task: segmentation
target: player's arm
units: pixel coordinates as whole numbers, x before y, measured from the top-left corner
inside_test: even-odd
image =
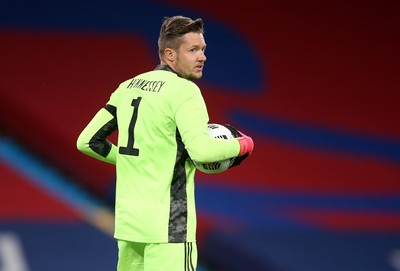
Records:
[[[187,149],[192,160],[199,162],[214,162],[238,156],[240,152],[240,145],[238,140],[234,138],[229,140],[211,138],[208,133],[207,125],[209,120],[206,105],[200,91],[196,91],[189,97],[183,101],[181,103],[176,113],[176,119],[177,125],[186,149]]]
[[[115,107],[108,104],[98,112],[84,129],[79,136],[77,140],[77,147],[79,151],[95,158],[112,164],[116,164],[117,148],[111,141],[106,138],[111,134],[117,129],[117,124],[116,113]]]

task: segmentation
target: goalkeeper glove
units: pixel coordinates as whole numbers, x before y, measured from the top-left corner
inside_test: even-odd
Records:
[[[233,167],[238,165],[242,163],[242,161],[246,159],[252,152],[254,148],[254,143],[251,137],[250,137],[239,131],[230,125],[226,124],[225,127],[229,129],[233,135],[238,141],[240,145],[240,150],[238,155],[230,167]]]

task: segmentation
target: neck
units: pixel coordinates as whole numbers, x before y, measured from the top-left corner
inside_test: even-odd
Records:
[[[171,67],[165,63],[161,62],[162,63],[158,65],[155,69],[156,70],[162,70],[169,71],[175,73],[179,76],[179,74],[177,74],[177,72]]]

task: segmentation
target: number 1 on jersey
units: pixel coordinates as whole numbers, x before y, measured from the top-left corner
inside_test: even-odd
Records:
[[[134,108],[131,120],[129,125],[128,132],[128,140],[127,147],[120,147],[119,149],[119,153],[122,154],[128,155],[139,156],[139,149],[133,147],[134,145],[134,130],[138,115],[138,108],[141,101],[142,97],[138,97],[137,99],[133,99],[131,104]]]

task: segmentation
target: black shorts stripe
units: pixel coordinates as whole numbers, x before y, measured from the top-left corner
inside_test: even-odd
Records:
[[[187,252],[187,244],[185,241],[184,246],[184,268],[183,270],[187,271],[186,266],[187,268],[187,255],[186,250]]]
[[[192,259],[193,246],[191,242],[185,242],[184,245],[184,260],[185,258],[184,265],[184,270],[187,271],[195,271],[193,264]]]
[[[189,261],[190,267],[191,269],[189,270],[194,271],[194,268],[192,260],[192,255],[193,245],[190,241],[189,246],[190,246],[189,255]]]

